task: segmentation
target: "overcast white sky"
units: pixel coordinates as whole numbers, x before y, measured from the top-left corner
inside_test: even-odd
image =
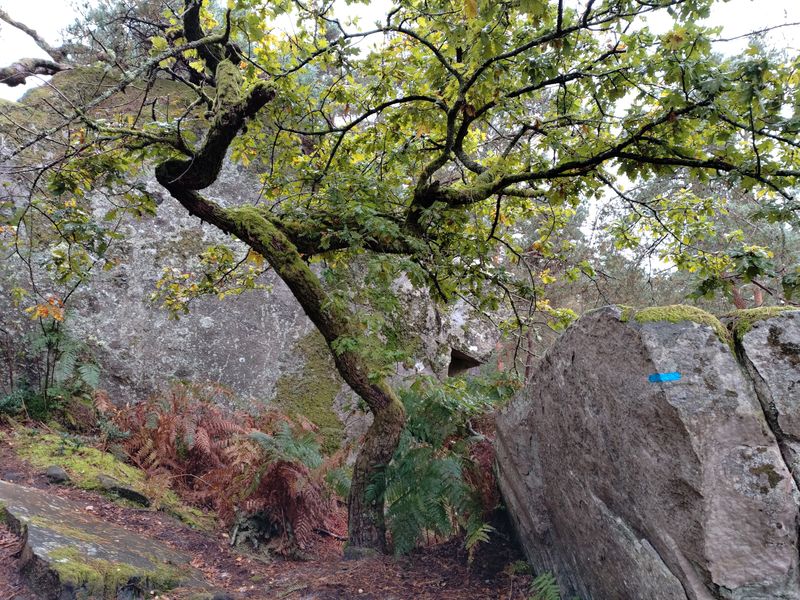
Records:
[[[800,22],[800,0],[732,0],[727,3],[719,2],[709,22],[724,26],[724,37],[732,37],[778,23]],[[58,44],[59,32],[74,19],[76,14],[71,0],[0,0],[0,7],[8,12],[10,16],[34,28],[51,43]],[[26,35],[0,21],[0,64],[6,65],[21,57],[46,56]],[[390,2],[379,0],[368,7],[361,5],[353,5],[350,10],[360,15],[365,26],[383,15]],[[800,27],[784,28],[771,36],[770,43],[778,46],[800,48]],[[21,86],[11,88],[0,84],[0,98],[16,99],[26,90]],[[728,45],[725,51],[734,52],[741,48],[741,43]]]

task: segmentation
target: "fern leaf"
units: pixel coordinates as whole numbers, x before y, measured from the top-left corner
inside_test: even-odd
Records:
[[[553,573],[547,572],[539,575],[532,581],[529,593],[532,594],[530,600],[561,600],[561,592]]]
[[[100,369],[97,364],[86,363],[79,366],[77,370],[83,383],[92,390],[96,389],[99,385]]]

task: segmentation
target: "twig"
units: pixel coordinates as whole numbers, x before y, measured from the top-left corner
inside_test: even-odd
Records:
[[[314,531],[327,535],[337,540],[342,541],[347,541],[348,538],[346,536],[342,536],[322,528],[315,528]]]

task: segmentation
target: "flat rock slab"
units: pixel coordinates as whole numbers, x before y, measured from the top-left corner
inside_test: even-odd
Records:
[[[0,480],[0,504],[2,516],[16,533],[27,540],[23,553],[23,569],[35,589],[47,600],[81,600],[93,598],[116,598],[120,600],[135,600],[149,596],[149,591],[169,589],[183,583],[198,583],[202,578],[189,565],[189,556],[143,536],[118,528],[86,511],[85,506],[35,489]]]

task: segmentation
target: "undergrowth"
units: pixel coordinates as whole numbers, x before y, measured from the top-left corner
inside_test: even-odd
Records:
[[[368,488],[369,498],[376,498],[384,491],[387,504],[387,522],[396,554],[405,554],[424,541],[447,538],[463,533],[470,559],[479,544],[488,540],[493,528],[487,523],[487,517],[497,506],[500,500],[493,469],[494,456],[491,443],[491,419],[486,416],[512,395],[518,385],[505,374],[499,374],[491,379],[469,379],[453,378],[444,383],[428,378],[421,378],[401,394],[407,413],[407,425],[394,458],[379,480],[374,481]]]
[[[217,511],[224,521],[233,527],[235,541],[246,541],[269,552],[285,556],[302,554],[313,541],[316,530],[339,530],[343,521],[343,509],[339,500],[326,484],[325,475],[336,472],[343,455],[323,460],[314,427],[310,422],[293,420],[275,410],[256,416],[226,410],[208,399],[214,392],[214,387],[180,384],[172,387],[167,393],[140,404],[114,413],[111,420],[118,430],[128,432],[128,436],[119,442],[133,464],[144,470],[150,478],[174,489],[190,503]]]
[[[99,384],[100,370],[88,345],[81,340],[70,335],[61,319],[39,318],[36,328],[23,338],[19,348],[5,347],[8,388],[0,388],[0,415],[20,416],[44,422],[54,418],[67,421],[76,410],[75,404],[84,401],[90,404],[91,395]],[[17,361],[28,366],[20,373],[16,373]]]
[[[552,573],[547,572],[539,575],[532,581],[529,591],[530,595],[528,600],[562,600],[561,592],[555,577]]]

